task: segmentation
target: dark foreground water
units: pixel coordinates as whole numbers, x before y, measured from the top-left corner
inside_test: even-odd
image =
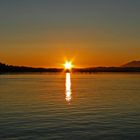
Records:
[[[74,74],[49,74],[7,75],[0,75],[0,140],[45,140],[115,140],[140,140],[140,74]]]

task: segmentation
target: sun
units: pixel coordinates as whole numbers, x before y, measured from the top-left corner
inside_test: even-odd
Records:
[[[65,69],[67,70],[71,70],[72,68],[72,63],[70,61],[66,61],[64,65]]]

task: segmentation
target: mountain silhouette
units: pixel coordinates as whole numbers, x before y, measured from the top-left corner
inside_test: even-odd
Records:
[[[121,66],[123,67],[140,67],[140,61],[132,61],[127,63],[123,65]]]

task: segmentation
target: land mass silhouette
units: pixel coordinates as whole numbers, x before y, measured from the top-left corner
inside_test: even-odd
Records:
[[[74,68],[73,67],[72,72],[90,72],[88,73],[97,72],[140,72],[140,61],[132,61],[130,62],[125,64],[119,67],[96,67],[80,68]],[[0,63],[0,71],[1,75],[3,73],[25,73],[40,72],[38,73],[47,72],[62,72],[65,70],[61,68],[38,68],[23,66],[17,66],[9,65],[2,63]]]
[[[140,61],[132,61],[127,63],[123,65],[121,66],[123,67],[140,67]]]

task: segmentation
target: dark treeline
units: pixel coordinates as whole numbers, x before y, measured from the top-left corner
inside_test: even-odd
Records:
[[[140,67],[95,67],[93,68],[79,68],[73,69],[73,72],[89,72],[87,73],[96,72],[140,72]]]
[[[61,72],[62,70],[63,69],[53,68],[37,68],[22,66],[16,66],[8,65],[1,63],[0,64],[0,73],[17,73],[32,72]]]
[[[31,67],[19,66],[5,65],[7,64],[0,63],[0,73],[20,73],[35,72],[61,72],[64,70],[60,68],[35,68]],[[140,67],[92,67],[90,68],[74,68],[73,67],[72,72],[82,72],[80,73],[85,72],[91,73],[94,72],[140,72]]]

